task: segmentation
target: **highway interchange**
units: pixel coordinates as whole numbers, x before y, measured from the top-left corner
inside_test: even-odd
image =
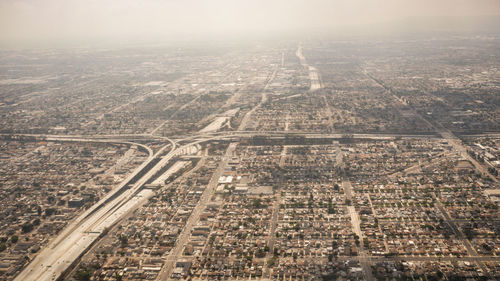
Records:
[[[415,136],[411,135],[365,134],[357,134],[346,136],[342,134],[306,134],[282,132],[228,131],[218,132],[199,133],[187,138],[175,140],[163,138],[165,145],[155,153],[147,146],[133,141],[139,139],[148,139],[147,135],[93,136],[92,137],[64,135],[18,135],[22,136],[28,136],[49,141],[80,142],[96,142],[119,143],[138,146],[147,151],[150,157],[141,165],[122,183],[98,202],[75,219],[36,256],[15,280],[23,281],[48,280],[56,280],[61,276],[99,239],[128,212],[138,207],[148,198],[154,195],[154,192],[144,192],[144,185],[164,167],[186,152],[186,148],[198,144],[216,140],[232,140],[236,141],[242,138],[251,138],[257,136],[267,136],[277,138],[283,138],[289,136],[304,136],[308,138],[325,138],[336,139],[347,138],[392,139],[398,137],[411,138],[415,137],[426,138],[434,138],[439,137],[434,135]],[[186,240],[189,236],[190,231],[210,197],[216,185],[211,181],[185,227],[176,246],[167,260],[167,265],[161,275],[161,280],[166,280],[172,269],[173,263],[180,254],[183,246],[182,239]],[[458,152],[466,150],[457,139],[448,139]],[[220,174],[231,152],[228,150],[227,155],[222,160],[216,174]],[[367,255],[362,252],[359,258],[363,265],[366,266]],[[129,183],[142,171],[144,175],[132,184]],[[474,258],[475,255],[466,258],[478,262],[482,259]],[[358,227],[354,227],[356,233],[359,233]],[[154,136],[148,136],[152,139],[159,139]],[[347,181],[344,185],[348,185]]]
[[[155,136],[156,128],[151,134],[86,136],[78,135],[48,135],[26,134],[10,135],[10,137],[26,137],[55,142],[87,142],[118,143],[136,146],[148,152],[148,159],[143,163],[118,186],[93,206],[69,223],[24,269],[16,278],[17,281],[39,281],[63,279],[65,275],[91,247],[125,216],[145,202],[154,192],[145,188],[146,184],[157,175],[160,170],[176,161],[178,156],[185,155],[191,146],[212,141],[227,140],[235,142],[243,138],[249,139],[258,136],[280,138],[299,136],[311,139],[328,139],[359,138],[384,140],[398,138],[441,138],[447,140],[458,154],[470,161],[476,169],[496,182],[498,181],[480,164],[469,156],[460,140],[453,133],[433,124],[436,134],[424,135],[370,134],[323,134],[319,133],[278,131],[270,132],[244,131],[253,113],[267,101],[267,94],[265,90],[276,74],[276,69],[268,80],[261,95],[261,101],[245,114],[237,130],[233,131],[219,131],[199,132],[192,135],[177,139]],[[192,228],[197,222],[201,213],[208,202],[216,186],[216,181],[221,174],[235,146],[230,145],[217,170],[187,222],[174,248],[171,252],[158,279],[163,280],[168,279],[177,258],[181,255],[184,243],[188,239]],[[315,68],[308,67],[300,46],[296,53],[303,66],[310,70],[311,91],[321,88],[321,79]],[[388,259],[383,257],[370,258],[363,249],[358,258],[364,269],[366,279],[373,280],[369,267],[369,262]],[[477,257],[476,253],[466,243],[469,256],[460,258],[443,256],[442,260],[470,260],[480,264],[482,260],[498,260],[498,257]],[[360,236],[359,220],[353,206],[349,208],[353,224],[353,231]],[[156,152],[146,145],[139,142],[150,140],[162,142],[163,146]],[[389,259],[420,260],[430,260],[432,257],[393,257]],[[344,189],[349,199],[351,190],[349,181],[343,181]],[[453,226],[453,223],[444,211],[444,218]],[[456,231],[460,232],[457,227],[452,227]]]

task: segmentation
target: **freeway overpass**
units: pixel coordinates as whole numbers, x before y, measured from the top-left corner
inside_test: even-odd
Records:
[[[115,223],[126,210],[126,208],[132,208],[139,202],[140,198],[150,195],[141,190],[144,184],[162,168],[169,161],[178,153],[180,148],[176,149],[176,144],[172,143],[163,147],[155,155],[151,156],[116,188],[93,206],[84,212],[68,225],[54,240],[50,242],[22,272],[17,276],[15,280],[22,281],[29,281],[56,280],[77,259],[110,227]],[[159,158],[169,147],[170,151],[166,156]]]
[[[178,147],[176,143],[172,141],[150,157],[117,187],[98,202],[75,219],[52,241],[41,251],[15,279],[17,281],[37,281],[60,280],[71,266],[99,239],[115,224],[126,214],[154,195],[153,191],[142,188],[150,179],[154,177],[176,157],[186,153],[191,146],[212,140],[221,139],[219,136],[200,138]],[[86,141],[81,139],[74,139],[66,138],[67,141]],[[168,155],[161,156],[169,149]]]
[[[332,134],[310,133],[303,134],[286,132],[224,131],[197,134],[175,141],[164,138],[160,138],[170,142],[154,154],[148,147],[141,144],[131,142],[128,138],[133,136],[97,136],[93,137],[83,136],[29,135],[29,136],[46,140],[53,141],[127,143],[141,146],[151,154],[146,161],[132,173],[129,177],[92,207],[85,211],[68,225],[62,232],[41,251],[36,257],[15,279],[19,281],[32,281],[57,280],[69,268],[111,227],[115,224],[129,211],[135,208],[146,199],[154,194],[150,191],[145,191],[142,187],[174,158],[193,145],[213,140],[229,140],[243,138],[250,138],[258,136],[274,138],[299,137],[310,138],[323,138],[339,139],[344,138],[388,140],[398,137],[407,138],[434,138],[443,136],[429,135],[372,134]],[[170,152],[164,155],[169,148]]]

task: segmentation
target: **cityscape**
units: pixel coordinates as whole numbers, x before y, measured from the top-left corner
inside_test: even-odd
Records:
[[[444,32],[428,35],[351,39],[308,38],[198,44],[183,42],[172,44],[110,48],[74,48],[70,49],[0,50],[0,280],[29,281],[68,280],[500,280],[500,33],[453,34]]]

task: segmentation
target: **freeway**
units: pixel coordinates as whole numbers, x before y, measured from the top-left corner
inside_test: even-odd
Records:
[[[159,136],[154,136],[146,134],[128,134],[106,135],[73,135],[35,134],[4,134],[0,134],[0,138],[8,140],[14,140],[23,138],[23,137],[29,140],[31,139],[38,140],[46,140],[48,139],[62,141],[70,139],[77,139],[83,141],[92,141],[99,140],[111,142],[127,141],[131,142],[136,141],[161,141],[166,140],[171,142],[168,138]]]
[[[18,137],[30,137],[42,140],[57,140],[59,141],[75,139],[81,141],[92,141],[101,140],[105,142],[132,142],[141,138],[140,140],[161,141],[175,142],[177,143],[201,138],[224,137],[253,137],[258,136],[275,137],[302,136],[308,138],[336,138],[371,139],[388,140],[396,138],[439,138],[439,134],[412,134],[390,133],[356,133],[352,134],[338,133],[327,133],[300,131],[252,131],[240,129],[233,131],[199,132],[176,139],[170,139],[166,137],[153,136],[149,135],[94,135],[90,136],[86,135],[60,135],[38,134],[0,134],[0,136],[13,138]]]
[[[69,268],[100,236],[120,218],[117,214],[121,214],[124,211],[123,206],[133,207],[130,202],[137,201],[137,196],[144,184],[172,159],[182,148],[176,149],[176,145],[173,141],[171,144],[166,145],[154,155],[150,157],[117,187],[93,206],[84,212],[75,220],[71,223],[46,247],[35,258],[15,279],[19,281],[34,281],[55,280]],[[155,159],[164,153],[169,147],[171,151],[152,167],[149,171],[147,167],[154,163]],[[140,173],[146,171],[148,172],[134,183],[130,184]]]
[[[191,146],[212,140],[220,140],[244,137],[248,138],[256,136],[276,137],[301,136],[308,138],[361,138],[383,140],[393,139],[398,137],[407,138],[438,138],[436,135],[369,134],[333,134],[311,133],[302,134],[298,132],[292,134],[288,132],[262,132],[238,130],[217,132],[197,133],[183,139],[171,140],[167,138],[142,135],[94,136],[50,135],[3,135],[6,136],[33,137],[51,141],[90,142],[120,143],[139,146],[149,152],[149,158],[116,188],[93,206],[84,212],[74,220],[53,240],[38,255],[15,279],[19,281],[24,280],[56,280],[69,268],[111,227],[122,218],[124,214],[137,207],[143,199],[153,195],[145,191],[141,188],[176,156],[181,154]],[[159,139],[170,142],[155,153],[148,147],[142,144],[130,141],[139,138],[144,140]],[[463,147],[455,137],[441,132],[441,136],[449,141],[462,155],[466,154]],[[168,277],[172,265],[168,265],[164,276]],[[197,212],[196,212],[190,227],[197,221]],[[209,198],[207,193],[200,202],[205,202]],[[472,260],[481,265],[480,258]],[[181,250],[183,243],[179,243],[179,250]],[[191,231],[186,231],[186,237]],[[169,148],[170,151],[163,157]],[[369,272],[367,267],[364,272]],[[471,251],[468,255],[474,255]],[[178,253],[172,257],[178,257]],[[183,143],[179,147],[178,143]]]
[[[489,172],[486,168],[473,158],[467,153],[467,149],[460,139],[450,130],[443,126],[439,121],[435,120],[430,121],[421,114],[413,107],[409,107],[410,110],[415,117],[420,119],[436,132],[452,146],[455,152],[459,154],[463,158],[469,161],[475,168],[479,172],[486,177],[490,178],[494,182],[498,183],[498,179]],[[374,77],[365,70],[363,69],[363,73],[374,82],[379,85],[398,102],[402,105],[406,107],[406,103],[402,99],[398,97],[396,91],[389,87],[385,83]]]
[[[148,156],[150,159],[153,155],[153,151],[149,146],[143,145],[144,144],[128,141],[124,141],[117,139],[106,139],[108,140],[100,139],[96,139],[74,138],[65,138],[51,137],[47,137],[46,140],[49,141],[71,142],[84,142],[89,143],[87,142],[106,143],[126,144],[128,145],[140,147],[144,149],[144,150],[148,152]]]
[[[303,54],[303,49],[300,43],[296,52],[296,55],[299,59],[302,66],[309,71],[310,87],[310,92],[323,88],[323,86],[321,82],[321,77],[318,70],[315,67],[308,65],[307,61],[304,55]]]
[[[349,134],[341,133],[327,133],[300,131],[251,131],[240,130],[236,131],[226,131],[212,132],[205,134],[197,134],[190,137],[191,138],[196,138],[200,137],[220,135],[245,137],[262,136],[280,137],[293,136],[301,136],[315,138],[354,138],[352,139],[361,138],[383,139],[404,138],[437,138],[438,136],[434,134],[426,134],[422,135],[416,134],[403,134],[377,133]]]
[[[97,241],[115,224],[131,210],[143,203],[148,198],[154,194],[142,187],[174,158],[187,152],[189,148],[200,143],[221,138],[220,136],[210,137],[200,138],[178,147],[175,141],[167,139],[170,143],[164,146],[152,156],[151,156],[116,188],[102,199],[75,219],[29,263],[27,267],[14,279],[18,281],[32,281],[59,280],[72,265]],[[53,141],[61,141],[61,139],[68,141],[103,141],[94,139],[64,138],[58,139],[54,138]],[[167,149],[171,149],[167,155],[163,156]],[[115,140],[106,140],[106,142],[115,142]]]
[[[414,116],[426,123],[451,145],[454,151],[464,159],[468,160],[475,168],[479,172],[484,176],[492,180],[492,182],[498,183],[498,179],[494,176],[482,165],[468,154],[466,146],[462,142],[453,132],[445,127],[439,122],[436,120],[429,121],[414,108],[410,106],[410,110]],[[464,236],[462,232],[457,226],[447,211],[442,205],[438,197],[433,193],[434,200],[438,208],[447,222],[455,233],[458,238],[461,239],[467,251],[469,256],[477,256],[477,253],[469,240]],[[387,91],[386,92],[394,97],[394,99],[403,105],[406,105],[396,94],[394,90],[381,81],[377,79],[363,70],[364,74]],[[490,274],[481,259],[472,259],[482,270],[485,274],[490,275]]]

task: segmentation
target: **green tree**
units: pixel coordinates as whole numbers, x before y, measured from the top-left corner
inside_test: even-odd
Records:
[[[91,275],[91,273],[89,271],[85,270],[80,270],[76,272],[75,278],[79,281],[90,281]]]
[[[28,223],[23,224],[21,227],[23,233],[27,233],[32,231],[33,229],[33,224],[28,222]]]
[[[259,209],[263,207],[262,204],[262,200],[259,198],[255,199],[254,199],[252,203],[252,206],[255,208]]]
[[[126,236],[124,235],[120,235],[119,237],[120,243],[122,248],[127,246],[128,244],[128,240]]]

